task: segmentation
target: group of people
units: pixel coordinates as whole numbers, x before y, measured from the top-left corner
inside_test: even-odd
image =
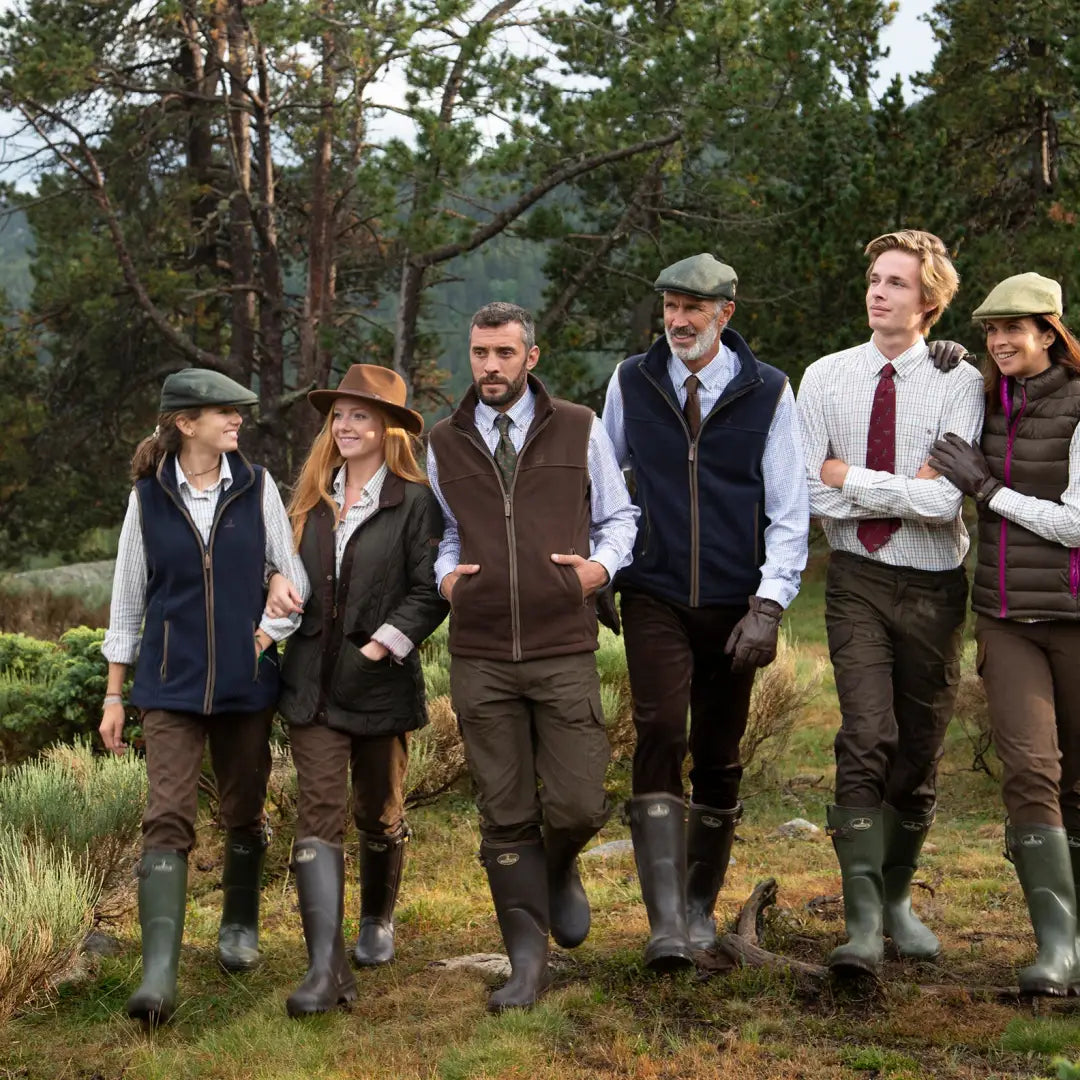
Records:
[[[129,703],[141,712],[149,780],[138,885],[144,977],[127,1004],[129,1015],[158,1023],[173,1013],[200,768],[208,739],[226,834],[219,961],[230,972],[256,966],[271,716],[284,717],[300,784],[292,864],[310,967],[286,1005],[291,1017],[329,1010],[357,996],[343,930],[348,779],[360,842],[360,925],[352,962],[374,966],[394,959],[393,916],[409,833],[403,810],[409,732],[427,721],[419,646],[450,613],[451,696],[477,794],[483,862],[512,975],[488,1000],[491,1011],[531,1006],[547,987],[549,938],[570,949],[588,936],[591,913],[576,859],[613,810],[603,785],[609,754],[595,661],[599,621],[623,632],[636,734],[627,817],[650,930],[643,961],[654,972],[682,969],[716,941],[714,911],[742,811],[740,749],[756,671],[775,659],[782,615],[799,590],[811,515],[822,520],[830,547],[825,616],[843,723],[836,737],[836,793],[827,820],[841,870],[847,938],[827,959],[837,977],[877,972],[888,936],[902,957],[933,959],[941,944],[911,908],[911,882],[936,809],[935,774],[955,700],[968,595],[962,497],[974,496],[980,520],[974,595],[979,660],[1004,776],[1008,848],[1027,899],[1039,955],[1019,976],[1025,993],[1064,994],[1080,986],[1075,898],[1080,877],[1080,726],[1069,644],[1080,629],[1080,423],[1080,346],[1061,322],[1061,287],[1036,273],[1007,278],[977,308],[989,355],[985,382],[957,344],[925,341],[959,286],[942,241],[921,231],[882,235],[866,247],[869,342],[811,363],[796,398],[783,372],[758,360],[734,328],[736,271],[707,253],[680,261],[659,273],[665,334],[612,373],[602,414],[551,396],[535,372],[541,355],[528,311],[501,301],[480,308],[468,328],[472,387],[427,437],[425,474],[414,453],[424,424],[394,371],[354,364],[336,388],[311,391],[309,401],[325,417],[285,506],[271,477],[238,452],[239,409],[256,397],[218,372],[189,368],[165,379],[157,430],[137,448],[104,650],[110,673],[100,731],[107,749],[123,753],[125,671],[136,665]],[[681,772],[687,751],[692,755],[688,805]],[[282,663],[275,644],[292,634]]]

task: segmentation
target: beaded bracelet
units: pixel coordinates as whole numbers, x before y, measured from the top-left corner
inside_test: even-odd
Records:
[[[123,698],[121,694],[106,694],[103,701],[103,706],[105,707],[116,704],[121,705],[123,704]]]

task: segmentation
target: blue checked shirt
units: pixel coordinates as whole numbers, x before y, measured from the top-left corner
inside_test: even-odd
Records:
[[[770,522],[764,532],[766,556],[757,595],[777,602],[786,608],[797,595],[808,552],[809,500],[802,447],[794,396],[789,384],[785,389],[777,406],[767,438],[762,461],[764,484],[764,510]],[[700,383],[698,393],[702,418],[707,416],[741,367],[736,353],[722,343],[716,357],[696,374]],[[617,369],[608,385],[603,414],[603,425],[612,442],[620,467],[628,468],[630,463],[624,425],[623,399]],[[673,353],[668,359],[668,374],[675,388],[680,408],[685,406],[686,396],[685,381],[692,372]]]
[[[638,509],[631,503],[621,470],[603,426],[594,417],[587,453],[591,498],[590,560],[600,563],[612,579],[618,570],[630,564],[637,528]],[[429,444],[427,454],[427,470],[432,489],[444,511],[445,527],[435,566],[437,584],[460,563],[461,546],[457,522],[439,487],[437,463],[433,447]],[[508,434],[516,450],[520,452],[535,414],[535,394],[528,387],[524,394],[506,413],[511,420]],[[474,415],[475,425],[486,446],[493,454],[500,437],[494,422],[499,412],[484,402],[477,402]]]

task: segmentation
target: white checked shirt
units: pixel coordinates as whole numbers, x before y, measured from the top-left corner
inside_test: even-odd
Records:
[[[807,367],[798,393],[798,411],[802,427],[812,515],[820,517],[831,547],[887,564],[931,571],[951,570],[961,564],[971,543],[960,516],[963,494],[946,479],[915,479],[915,474],[927,462],[934,441],[950,430],[971,443],[981,432],[984,408],[982,377],[972,364],[962,363],[946,374],[934,367],[923,339],[893,360],[896,403],[895,473],[865,468],[870,413],[881,370],[888,361],[872,341],[822,358]],[[860,518],[901,517],[902,525],[876,552],[869,553],[856,536]],[[820,479],[821,466],[831,456],[850,465],[842,490],[825,486]]]
[[[103,655],[109,662],[131,665],[136,659],[145,611],[148,574],[137,494],[132,490],[119,540],[110,607],[110,624],[102,646]],[[296,586],[309,591],[306,573],[293,547],[291,528],[279,491],[270,474],[266,472],[262,505],[266,536],[265,550],[266,574],[277,571],[289,578]],[[228,457],[222,454],[219,479],[201,492],[191,485],[176,459],[176,479],[182,503],[191,516],[204,542],[208,543],[218,499],[233,483]],[[273,620],[264,614],[259,627],[274,641],[284,640],[299,625],[300,615]]]
[[[617,571],[630,564],[637,528],[638,509],[631,503],[622,474],[606,432],[594,416],[587,452],[591,499],[590,560],[600,563],[612,579]],[[459,564],[461,546],[457,522],[439,487],[437,464],[434,451],[429,442],[427,454],[427,469],[430,483],[444,513],[444,533],[435,567],[437,585]],[[535,393],[528,387],[524,394],[506,413],[511,419],[508,434],[516,450],[520,452],[535,414]],[[480,400],[475,407],[474,421],[481,438],[493,455],[500,436],[494,421],[501,413]]]
[[[762,458],[764,493],[764,511],[770,522],[763,534],[766,554],[756,595],[773,600],[786,608],[796,596],[807,559],[809,510],[805,471],[794,397],[789,384],[784,390],[773,417]],[[707,416],[741,368],[737,353],[722,343],[716,357],[695,374],[699,381],[698,394],[702,419]],[[603,414],[603,424],[613,444],[621,468],[629,468],[630,462],[624,424],[624,411],[618,369],[609,380]],[[675,389],[679,407],[684,409],[687,395],[685,381],[692,373],[678,357],[673,354],[669,358],[667,372]]]

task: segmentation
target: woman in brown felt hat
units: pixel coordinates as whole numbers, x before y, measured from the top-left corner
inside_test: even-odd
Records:
[[[326,419],[304,462],[289,507],[295,541],[308,578],[288,600],[274,588],[267,612],[282,614],[303,607],[303,620],[283,662],[280,712],[287,722],[300,789],[293,863],[309,960],[307,976],[286,1002],[291,1017],[325,1011],[356,998],[356,985],[346,957],[342,928],[344,883],[343,837],[347,805],[347,776],[351,769],[354,819],[360,832],[361,923],[353,958],[360,967],[387,963],[394,955],[392,915],[403,865],[403,847],[407,837],[403,786],[407,761],[407,732],[427,722],[422,670],[417,646],[439,626],[449,609],[435,586],[433,566],[443,529],[441,510],[414,458],[413,443],[424,427],[421,415],[406,407],[406,384],[395,372],[375,365],[353,364],[336,390],[315,390],[307,396]]]
[[[986,418],[980,444],[970,445],[950,432],[934,446],[930,464],[976,501],[979,515],[979,542],[972,603],[976,612],[977,666],[986,688],[995,747],[1003,764],[1003,795],[1008,817],[1005,842],[1025,895],[1038,946],[1037,960],[1018,974],[1022,993],[1064,995],[1080,987],[1080,966],[1076,956],[1077,891],[1080,880],[1080,632],[1080,344],[1062,322],[1062,293],[1058,281],[1026,272],[1001,281],[973,314],[984,325],[988,355]]]

